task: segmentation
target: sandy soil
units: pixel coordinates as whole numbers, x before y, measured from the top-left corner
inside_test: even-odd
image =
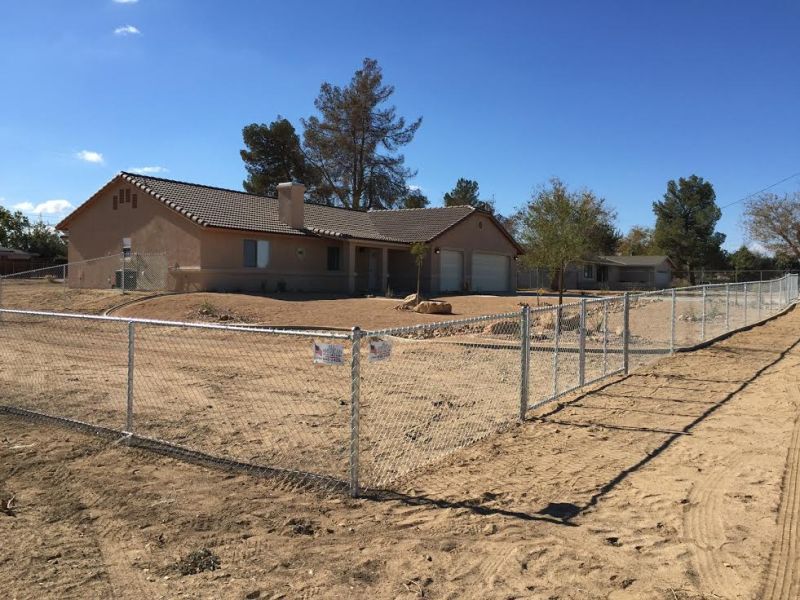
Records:
[[[10,598],[311,598],[315,597],[404,598],[797,598],[800,584],[800,493],[797,474],[800,469],[800,310],[699,351],[672,356],[590,393],[544,408],[528,422],[492,436],[395,484],[393,493],[359,500],[289,490],[263,479],[221,472],[157,456],[102,439],[8,416],[0,416],[0,493],[7,508],[0,513],[0,586]],[[220,569],[182,576],[176,563],[189,554],[205,547],[218,556]]]
[[[458,296],[437,298],[450,302],[453,307],[453,315],[424,315],[408,311],[394,310],[400,300],[383,298],[320,297],[307,294],[270,296],[218,293],[193,293],[152,299],[131,305],[114,312],[114,316],[128,316],[172,320],[215,321],[215,314],[224,315],[231,320],[268,325],[307,327],[326,327],[349,329],[357,325],[363,329],[374,329],[418,324],[474,316],[519,311],[521,302],[544,305],[556,302],[558,298],[529,296]],[[202,314],[204,308],[213,314],[207,316]]]
[[[0,284],[0,308],[10,309],[99,314],[121,303],[151,296],[152,292],[128,292],[123,296],[119,290],[109,289],[77,289],[69,288],[59,281],[36,280],[26,281],[2,280]]]

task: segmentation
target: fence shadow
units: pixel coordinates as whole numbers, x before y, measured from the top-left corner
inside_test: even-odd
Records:
[[[735,346],[736,361],[722,365],[714,377],[707,378],[684,374],[673,368],[668,372],[634,373],[603,385],[592,392],[581,394],[529,419],[528,423],[507,430],[463,450],[436,467],[419,472],[393,486],[398,492],[383,490],[369,492],[365,495],[373,500],[401,502],[407,505],[466,510],[478,515],[498,515],[525,521],[541,521],[568,526],[576,526],[575,520],[596,505],[626,479],[656,459],[677,440],[691,435],[697,427],[800,345],[800,336],[783,350]],[[704,401],[676,403],[680,396],[689,393],[704,395]],[[630,410],[631,404],[657,405],[658,413]],[[741,363],[752,364],[753,370],[742,376]],[[675,357],[689,367],[693,356]],[[592,398],[591,407],[582,401]],[[731,348],[719,348],[723,354]]]

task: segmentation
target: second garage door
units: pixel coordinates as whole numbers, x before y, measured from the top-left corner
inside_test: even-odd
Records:
[[[472,290],[483,292],[503,292],[508,291],[509,256],[474,252],[472,259]]]

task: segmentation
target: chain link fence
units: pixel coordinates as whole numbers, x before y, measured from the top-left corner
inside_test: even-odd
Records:
[[[40,308],[52,311],[70,311],[82,309],[91,304],[93,299],[104,295],[123,294],[134,292],[155,292],[167,290],[169,273],[166,255],[162,253],[122,253],[21,272],[0,277],[0,308],[12,308],[17,309]]]
[[[408,327],[352,332],[288,330],[121,318],[0,308],[0,412],[49,419],[121,438],[127,442],[191,460],[271,475],[284,483],[360,494],[363,490],[399,486],[417,470],[526,417],[532,410],[608,378],[638,368],[672,352],[693,347],[778,314],[798,299],[798,277],[793,275],[770,281],[692,287],[605,298],[593,298],[559,306],[521,307],[520,311]]]

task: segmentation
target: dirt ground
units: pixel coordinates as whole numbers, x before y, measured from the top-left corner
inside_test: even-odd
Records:
[[[521,295],[501,296],[447,296],[436,298],[452,303],[453,315],[425,315],[407,311],[393,310],[401,301],[394,299],[380,298],[319,297],[307,294],[266,296],[222,293],[193,293],[182,295],[161,297],[130,305],[114,312],[114,316],[127,316],[171,320],[216,321],[220,315],[225,320],[289,327],[293,326],[302,328],[325,327],[349,329],[356,325],[364,329],[372,329],[410,325],[482,315],[519,311],[521,302],[544,305],[554,303],[557,298]]]
[[[508,598],[662,598],[666,600],[708,598],[797,598],[800,594],[800,420],[800,311],[796,311],[699,351],[671,356],[589,393],[545,407],[525,423],[485,439],[395,484],[393,493],[358,500],[286,489],[269,480],[218,471],[157,456],[104,439],[5,415],[0,418],[0,587],[9,598]]]

